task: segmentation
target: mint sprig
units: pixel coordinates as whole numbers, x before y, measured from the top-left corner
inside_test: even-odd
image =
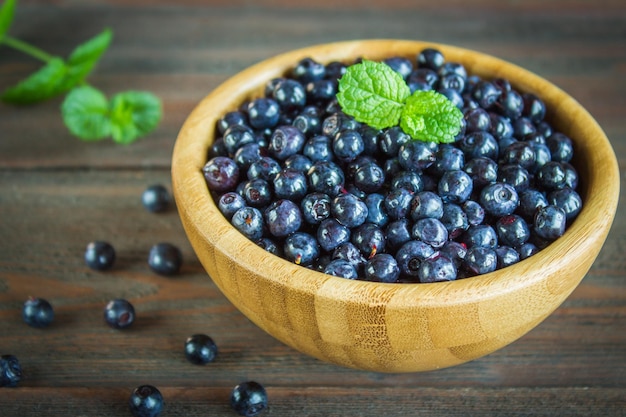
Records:
[[[444,143],[452,142],[461,130],[463,114],[447,97],[435,91],[415,91],[412,95],[404,79],[390,67],[383,63],[364,60],[359,63],[348,67],[345,73],[339,81],[337,99],[343,111],[357,120],[377,129],[382,129],[399,125],[405,133],[417,140]]]
[[[78,45],[70,54],[67,59],[51,55],[30,44],[7,35],[15,14],[16,0],[6,0],[0,8],[0,43],[13,48],[42,61],[43,66],[21,81],[5,90],[0,96],[3,101],[16,105],[25,105],[34,104],[67,93],[61,108],[64,123],[71,133],[83,140],[90,141],[111,137],[117,143],[128,144],[152,131],[158,124],[162,116],[162,108],[160,100],[151,93],[134,91],[118,93],[109,101],[101,91],[87,84],[86,79],[110,45],[113,37],[112,31],[107,29],[90,39]]]

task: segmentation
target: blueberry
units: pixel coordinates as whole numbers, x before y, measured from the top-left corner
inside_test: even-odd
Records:
[[[321,131],[322,125],[319,117],[311,114],[301,113],[294,118],[292,125],[301,131],[307,137],[319,134]]]
[[[148,264],[151,270],[160,275],[169,276],[179,273],[183,262],[182,253],[178,247],[170,243],[162,242],[154,245],[150,250],[148,258]]]
[[[490,124],[489,133],[491,133],[494,138],[499,141],[505,138],[512,138],[514,129],[511,121],[507,118],[493,112],[489,112]]]
[[[413,226],[411,232],[413,237],[421,240],[435,248],[439,248],[443,246],[448,239],[448,231],[444,225],[440,220],[433,218],[423,218],[416,221]]]
[[[485,109],[489,108],[496,103],[502,93],[502,91],[496,87],[493,83],[488,81],[482,80],[474,87],[472,94],[472,98],[477,101],[480,106]]]
[[[485,212],[482,206],[477,202],[473,200],[468,200],[463,203],[461,207],[466,215],[469,226],[474,226],[483,223],[485,216]]]
[[[443,205],[443,214],[440,220],[447,230],[449,239],[455,239],[459,236],[466,230],[469,228],[469,224],[467,216],[462,207],[456,204],[448,203]]]
[[[219,132],[223,135],[226,130],[230,127],[234,125],[238,125],[247,126],[247,119],[246,114],[240,111],[232,111],[227,113],[222,117],[218,120],[217,125]]]
[[[332,145],[332,140],[328,136],[322,135],[317,135],[308,139],[305,143],[302,150],[303,155],[307,156],[310,160],[314,163],[318,161],[331,161],[334,159],[334,155]]]
[[[544,102],[535,95],[531,93],[522,93],[523,104],[523,108],[522,115],[528,118],[535,123],[539,123],[544,119],[546,112],[546,107]]]
[[[563,235],[566,225],[566,214],[564,210],[554,205],[548,205],[541,208],[536,212],[533,225],[533,231],[541,238],[551,241]]]
[[[467,253],[467,249],[466,245],[457,241],[453,240],[449,240],[438,251],[439,254],[446,257],[452,261],[458,268],[462,263]]]
[[[0,356],[0,387],[16,387],[22,378],[22,369],[19,361],[16,356],[8,354]]]
[[[247,176],[248,180],[262,179],[267,181],[271,181],[274,177],[276,175],[280,172],[282,168],[279,162],[273,158],[268,156],[263,156],[255,161],[251,163],[247,170]]]
[[[413,64],[411,60],[404,57],[394,56],[383,60],[383,62],[395,71],[402,76],[405,80],[413,70]]]
[[[485,109],[479,107],[477,108],[469,108],[465,110],[464,115],[464,119],[466,123],[466,133],[470,133],[480,131],[485,131],[487,132],[491,130],[491,118],[489,114]]]
[[[135,319],[135,309],[131,303],[124,299],[116,299],[108,302],[104,309],[104,318],[106,323],[110,326],[117,329],[123,329],[132,325]]]
[[[526,141],[518,141],[510,144],[503,149],[501,149],[500,160],[500,164],[504,165],[515,164],[520,166],[526,169],[530,169],[534,165],[536,156],[535,151],[531,143]]]
[[[313,163],[308,157],[301,154],[296,154],[289,157],[283,162],[285,169],[292,169],[300,172],[306,174],[311,167]]]
[[[364,223],[368,215],[367,205],[357,197],[349,193],[343,193],[336,196],[331,202],[331,214],[338,222],[349,228],[354,228]]]
[[[100,271],[110,269],[114,264],[116,257],[116,253],[114,248],[110,243],[103,241],[95,241],[88,243],[84,256],[85,262],[89,268]]]
[[[306,141],[305,135],[297,128],[293,126],[279,126],[272,133],[269,144],[269,153],[279,160],[284,160],[293,155],[301,151]]]
[[[254,381],[247,381],[239,384],[234,387],[231,393],[230,402],[232,408],[240,415],[248,417],[252,417],[257,415],[267,408],[268,404],[268,398],[265,388],[260,384]]]
[[[300,205],[304,221],[310,224],[318,224],[329,217],[331,213],[331,198],[326,194],[318,192],[314,192],[309,194],[308,194],[301,200]]]
[[[550,161],[538,169],[536,176],[536,181],[539,186],[546,190],[550,191],[563,188],[563,187],[567,186],[567,168],[563,163],[556,161]]]
[[[498,177],[498,181],[504,183],[508,184],[514,187],[518,194],[526,190],[530,187],[531,183],[531,176],[527,170],[521,166],[516,164],[512,164],[508,165],[501,165],[499,169]]]
[[[324,103],[336,96],[338,88],[338,83],[334,80],[323,79],[319,80],[315,80],[307,82],[305,86],[307,94],[307,98],[308,102],[313,103]],[[294,124],[295,126],[295,119]]]
[[[286,259],[297,264],[306,266],[311,265],[316,258],[320,256],[320,247],[315,237],[305,232],[296,232],[286,237],[284,244],[284,252]]]
[[[291,72],[292,76],[297,80],[303,83],[306,83],[311,81],[320,80],[324,78],[326,74],[326,67],[322,64],[310,57],[305,57],[298,61],[298,62],[294,67]]]
[[[279,246],[276,240],[268,237],[263,237],[255,242],[258,246],[271,253],[277,256],[282,257],[283,255],[282,246]]]
[[[524,100],[521,94],[516,91],[511,89],[512,90],[503,91],[494,104],[496,111],[509,119],[514,120],[518,118],[522,115],[524,108]]]
[[[419,67],[433,69],[431,70],[438,71],[442,67],[445,61],[444,55],[438,50],[434,48],[426,48],[421,50],[417,56],[417,63]]]
[[[564,134],[559,132],[556,132],[546,138],[546,143],[549,148],[551,152],[552,158],[553,161],[564,162],[569,162],[572,158],[574,153],[573,144],[572,140]]]
[[[249,239],[255,241],[259,239],[263,236],[263,216],[260,210],[254,207],[246,206],[236,211],[231,218],[231,224],[241,233]]]
[[[424,260],[432,256],[436,253],[432,246],[420,240],[407,240],[397,251],[395,257],[397,263],[403,277],[407,278],[410,280],[415,280],[418,278],[420,266]]]
[[[247,144],[256,142],[255,136],[253,130],[249,126],[245,125],[233,125],[227,129],[224,133],[223,138],[225,148],[229,155],[233,155],[238,149]]]
[[[335,259],[330,262],[325,266],[324,273],[331,275],[348,279],[357,279],[358,275],[357,271],[354,265],[348,261],[343,259]]]
[[[485,274],[496,270],[498,262],[498,258],[494,249],[480,246],[477,246],[469,248],[463,263],[465,269],[472,275],[476,275]]]
[[[392,255],[385,253],[379,253],[368,260],[365,266],[365,278],[370,281],[390,283],[396,282],[400,274],[400,270],[396,261]]]
[[[519,197],[517,192],[513,186],[503,183],[494,183],[486,186],[481,190],[480,197],[480,202],[486,213],[499,217],[510,214],[518,207],[519,201]]]
[[[424,170],[433,164],[436,159],[435,150],[425,142],[412,140],[400,146],[398,153],[398,162],[403,169],[410,171],[420,171]]]
[[[376,162],[371,162],[362,165],[357,169],[354,175],[354,183],[357,188],[367,193],[371,193],[379,191],[382,187],[385,181],[385,175],[383,170]]]
[[[497,248],[498,243],[498,236],[496,231],[490,224],[482,224],[480,225],[472,226],[462,235],[460,239],[468,248],[477,247]]]
[[[450,90],[455,91],[460,94],[465,88],[466,81],[466,77],[461,76],[460,74],[455,73],[451,73],[445,75],[439,79],[438,86],[438,90]]]
[[[384,206],[384,195],[379,193],[371,193],[366,196],[364,201],[367,207],[368,211],[367,217],[365,221],[376,225],[380,227],[386,226],[389,222],[389,217],[386,212]]]
[[[345,73],[347,69],[347,65],[342,62],[336,61],[331,61],[325,65],[326,71],[326,78],[332,80],[337,80],[341,78]]]
[[[408,190],[413,193],[417,193],[423,191],[424,187],[424,177],[421,172],[413,171],[409,171],[403,170],[396,173],[393,177],[390,184],[390,189],[396,189],[403,188]]]
[[[511,214],[502,217],[497,220],[495,227],[498,237],[498,242],[501,244],[513,247],[518,247],[525,243],[530,237],[530,229],[527,223],[522,217],[515,214]]]
[[[346,129],[339,132],[334,136],[332,143],[332,148],[336,158],[345,163],[349,162],[357,158],[364,150],[364,144],[361,136],[357,130]]]
[[[422,262],[418,271],[419,282],[426,283],[448,281],[456,280],[457,276],[457,269],[452,260],[445,256],[441,255],[437,255],[426,259]]]
[[[282,79],[277,82],[272,91],[271,96],[279,105],[282,109],[286,111],[303,108],[306,104],[306,91],[303,85],[299,81],[288,79]]]
[[[316,232],[317,240],[321,248],[326,251],[331,251],[340,245],[350,240],[351,234],[350,229],[333,218],[329,218],[322,221],[318,227]]]
[[[295,201],[301,200],[306,194],[308,190],[307,187],[307,182],[306,175],[301,171],[291,168],[285,168],[275,175],[272,181],[273,188],[275,196],[280,199],[289,199]]]
[[[525,117],[520,117],[512,121],[513,129],[513,135],[517,138],[522,138],[526,137],[531,134],[536,133],[536,128],[534,123],[529,119]]]
[[[272,187],[268,181],[260,178],[257,178],[243,183],[242,192],[244,198],[247,204],[253,207],[260,208],[267,206],[270,202],[273,196],[272,191]]]
[[[386,238],[383,230],[377,225],[370,223],[365,223],[353,229],[351,236],[351,241],[361,252],[368,259],[372,257],[376,254],[385,251],[386,243]]]
[[[278,123],[280,112],[280,108],[278,104],[275,100],[268,98],[258,98],[249,102],[247,106],[247,113],[250,126],[256,129],[272,128]]]
[[[397,156],[401,146],[412,141],[411,137],[403,131],[400,127],[395,126],[383,130],[380,136],[379,141],[379,150],[385,155],[389,157],[393,157]]]
[[[392,250],[396,250],[405,243],[411,240],[411,225],[408,219],[402,218],[391,221],[384,229],[387,241],[387,247]]]
[[[129,401],[129,405],[131,413],[134,417],[157,417],[162,412],[164,404],[163,397],[160,391],[155,387],[151,385],[142,385],[135,388],[131,393]]]
[[[438,194],[431,191],[423,191],[414,195],[414,196],[411,202],[410,215],[411,219],[415,221],[424,218],[435,218],[440,219],[443,215],[443,202],[441,198]]]
[[[531,220],[534,218],[535,214],[540,207],[546,206],[549,204],[545,194],[537,190],[533,189],[529,189],[519,194],[519,206],[516,212],[526,219]]]
[[[347,242],[342,244],[335,249],[332,254],[332,260],[341,259],[349,262],[357,271],[361,270],[366,262],[366,260],[359,249],[351,242]]]
[[[218,207],[220,211],[226,218],[230,220],[236,211],[246,206],[245,199],[239,194],[235,192],[227,192],[220,196],[218,203]]]
[[[435,154],[435,162],[430,166],[429,171],[430,172],[437,176],[441,176],[447,171],[460,170],[464,168],[465,161],[463,152],[459,149],[453,146],[444,144],[439,146],[439,148]]]
[[[385,211],[391,219],[399,219],[407,216],[411,209],[411,206],[414,194],[413,192],[404,188],[398,188],[390,191],[386,196],[384,202]]]
[[[431,90],[435,88],[439,81],[439,77],[436,71],[429,68],[415,68],[409,75],[406,80],[409,87],[412,92],[416,89],[423,90]]]
[[[460,63],[448,61],[443,63],[437,71],[438,74],[441,78],[449,74],[455,74],[459,75],[464,78],[467,78],[467,72],[465,66]]]
[[[498,164],[493,159],[486,157],[477,157],[475,158],[471,158],[465,165],[463,169],[472,179],[474,184],[474,188],[479,189],[486,185],[491,184],[497,181],[498,173]]]
[[[527,242],[519,248],[517,250],[519,254],[520,260],[522,260],[530,257],[537,253],[538,253],[539,249],[536,245],[530,242]]]
[[[212,338],[205,334],[194,334],[186,339],[184,346],[185,356],[187,360],[194,364],[203,365],[214,361],[218,353],[217,346]]]
[[[234,190],[236,188],[239,178],[239,168],[234,160],[225,156],[216,156],[208,161],[204,166],[202,170],[203,174],[208,186],[211,191],[222,192]]]
[[[495,249],[497,257],[497,268],[500,269],[512,265],[520,261],[520,255],[518,251],[513,248],[509,246],[502,245]]]
[[[284,237],[298,230],[302,223],[302,215],[299,206],[290,200],[284,199],[273,201],[264,212],[265,223],[270,233],[276,237]]]
[[[171,203],[171,197],[169,192],[166,187],[160,184],[156,184],[150,186],[143,191],[142,196],[142,204],[148,211],[153,212],[161,212],[166,211],[169,207]]]
[[[489,133],[485,131],[475,131],[467,134],[458,142],[458,146],[463,152],[466,160],[479,157],[486,157],[496,160],[499,153],[499,148],[498,141]]]
[[[23,305],[22,314],[23,320],[29,325],[33,327],[41,328],[49,326],[54,319],[54,311],[51,304],[47,300],[40,298],[34,298],[30,297]]]
[[[307,174],[310,187],[313,191],[324,193],[332,197],[337,196],[344,186],[345,180],[345,176],[342,170],[338,165],[331,161],[316,161]]]
[[[450,171],[446,171],[441,178],[438,184],[438,191],[441,198],[444,203],[463,203],[469,198],[473,190],[473,182],[470,176],[465,172],[461,170],[454,170]]]
[[[580,196],[576,191],[569,187],[564,187],[564,188],[550,192],[547,197],[548,204],[561,208],[565,213],[567,221],[570,222],[580,213],[583,204]]]

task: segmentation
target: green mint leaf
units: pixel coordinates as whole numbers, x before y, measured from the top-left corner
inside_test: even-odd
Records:
[[[123,144],[128,144],[147,134],[157,127],[162,115],[162,108],[160,100],[153,93],[138,91],[128,91],[117,94],[112,98],[111,109],[111,133],[114,141]]]
[[[90,141],[99,140],[108,137],[111,133],[111,123],[109,117],[109,104],[107,99],[103,93],[97,89],[89,86],[81,86],[71,90],[63,101],[61,108],[62,117],[65,124],[72,134],[84,140]]]
[[[405,100],[410,96],[410,89],[400,74],[399,74],[386,64],[367,60],[363,60],[361,63],[349,66],[346,72],[339,81],[337,99],[343,111],[360,122],[365,123],[377,129],[381,129],[397,125],[400,119],[404,106]]]
[[[16,0],[6,0],[0,8],[0,41],[8,31],[14,18]]]
[[[64,80],[59,87],[60,93],[68,90],[83,82],[86,77],[93,69],[102,55],[110,45],[112,38],[112,31],[106,28],[103,32],[76,47],[70,55],[67,61],[67,73]]]
[[[440,143],[452,143],[460,131],[463,114],[448,98],[441,94],[434,91],[421,91],[417,90],[407,100],[401,116],[400,125],[403,130],[413,138],[424,141],[430,141]]]
[[[56,95],[58,86],[63,80],[66,74],[67,68],[63,60],[59,58],[52,58],[49,62],[25,79],[4,91],[1,97],[3,101],[14,104],[30,104],[48,99]]]

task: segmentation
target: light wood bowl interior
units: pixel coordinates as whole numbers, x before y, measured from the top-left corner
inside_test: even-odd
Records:
[[[619,193],[619,172],[615,155],[605,134],[595,120],[578,102],[551,83],[519,67],[487,55],[447,45],[403,40],[366,40],[321,45],[285,53],[254,65],[224,82],[199,103],[183,125],[174,148],[172,166],[173,188],[183,226],[199,260],[220,290],[251,321],[282,342],[308,355],[342,366],[377,372],[416,372],[448,367],[479,358],[505,346],[519,338],[539,324],[565,300],[585,276],[603,245],[616,212]],[[283,75],[302,57],[311,57],[321,62],[338,61],[350,62],[359,57],[377,60],[396,55],[412,58],[424,47],[435,47],[442,51],[447,60],[463,63],[470,73],[486,78],[505,77],[520,91],[535,93],[546,102],[550,123],[575,141],[575,164],[580,176],[580,191],[585,206],[563,237],[531,258],[494,273],[451,282],[427,284],[387,284],[347,280],[309,270],[268,253],[235,230],[221,214],[208,191],[201,170],[207,159],[207,151],[215,136],[216,121],[226,112],[235,109],[246,99],[261,96],[266,80]]]

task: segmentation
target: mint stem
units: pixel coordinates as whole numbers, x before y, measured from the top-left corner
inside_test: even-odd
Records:
[[[42,50],[28,43],[18,39],[5,35],[0,41],[0,42],[19,51],[31,56],[44,62],[48,62],[55,57]]]

